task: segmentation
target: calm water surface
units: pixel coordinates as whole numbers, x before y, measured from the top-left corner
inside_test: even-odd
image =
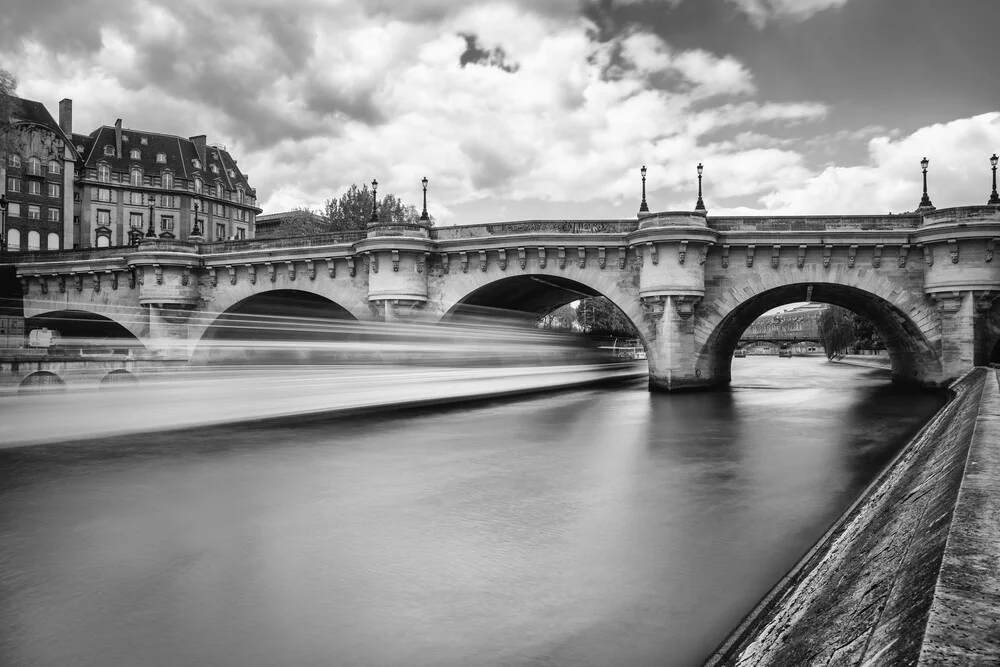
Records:
[[[713,394],[650,395],[642,384],[418,413],[200,431],[0,451],[0,665],[457,665],[687,665],[700,663],[776,580],[801,556],[916,429],[944,402],[941,396],[903,392],[889,385],[887,373],[808,359],[749,358],[734,360],[733,391]]]

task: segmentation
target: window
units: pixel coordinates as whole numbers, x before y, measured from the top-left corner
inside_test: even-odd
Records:
[[[156,162],[161,164],[166,163],[166,155],[163,153],[157,153],[156,158]]]
[[[48,220],[51,222],[59,222],[60,218],[60,211],[56,208],[51,207],[47,209],[48,211]]]
[[[96,238],[96,247],[110,247],[111,243],[111,239],[109,234],[98,234]]]
[[[173,208],[175,205],[175,198],[171,195],[161,195],[161,206],[167,208]]]
[[[11,154],[9,157],[8,162],[9,167],[15,168],[19,168],[21,165],[21,159],[19,155],[15,154]]]
[[[131,212],[129,219],[129,227],[132,229],[140,229],[143,227],[143,223],[142,214],[137,212]]]
[[[130,175],[130,184],[133,186],[142,186],[143,182],[142,172],[138,169],[132,169]]]
[[[56,233],[49,233],[47,236],[46,249],[51,251],[54,250],[58,250],[60,246],[60,236]]]
[[[112,190],[105,188],[94,188],[94,195],[97,201],[106,202],[112,201]],[[141,201],[141,195],[140,197],[140,203]]]
[[[39,158],[35,157],[30,157],[28,160],[28,174],[38,176],[42,175],[41,166],[41,162]]]
[[[234,170],[228,168],[227,173],[230,178],[234,178],[235,177],[235,173]]]
[[[224,188],[222,184],[217,184],[216,189],[216,196],[220,198],[225,198],[225,192]]]
[[[161,216],[161,231],[174,231],[174,220],[173,216]]]
[[[98,180],[101,182],[110,182],[111,178],[111,174],[110,167],[102,164],[98,166]]]
[[[242,227],[237,227],[235,230],[235,234],[237,239],[242,240],[246,239],[246,229]]]
[[[112,156],[115,154],[115,150],[113,146],[107,144],[104,148],[104,155],[107,156]]]
[[[141,154],[139,150],[138,149],[134,149],[130,151],[130,159],[134,160],[138,160],[141,159]]]
[[[28,219],[40,219],[41,215],[40,214],[40,207],[35,205],[28,205]]]
[[[172,174],[168,172],[164,172],[162,175],[161,180],[162,187],[165,188],[171,189],[174,187],[173,178]]]
[[[194,169],[200,169],[201,167],[201,163],[199,159],[194,159],[192,160],[193,164]]]
[[[78,191],[74,191],[73,196],[73,201],[76,202],[80,202],[81,200],[81,193]]]
[[[48,196],[58,198],[61,194],[61,188],[59,184],[52,183],[48,183]]]
[[[20,234],[19,230],[13,228],[8,230],[7,235],[7,248],[11,251],[20,251]]]
[[[28,188],[27,192],[31,195],[41,195],[41,183],[37,181],[28,181],[27,184]]]
[[[82,155],[84,151],[84,149],[83,145],[77,145],[76,148],[78,153],[79,153]]]
[[[146,137],[141,137],[140,140],[141,145],[148,145],[148,138]]]
[[[244,192],[242,188],[237,188],[237,199],[238,203],[243,204],[244,202]]]
[[[226,228],[225,224],[221,223],[216,223],[215,228],[215,239],[220,240],[225,239],[226,233]]]
[[[212,207],[213,209],[212,211],[213,215],[223,217],[227,216],[227,208],[225,205],[217,203],[213,203]]]
[[[133,191],[129,193],[129,203],[133,205],[143,205],[143,196],[141,192]]]
[[[80,222],[80,216],[76,215],[74,215],[73,219],[73,223],[75,226],[79,226]]]
[[[194,178],[194,191],[199,194],[201,194],[203,189],[203,184],[201,178]]]
[[[28,238],[27,247],[28,251],[40,251],[41,241],[40,232],[32,230],[28,234]]]
[[[61,174],[61,166],[59,162],[55,160],[51,160],[48,164],[48,174]]]
[[[12,202],[8,205],[7,217],[20,217],[20,204]]]
[[[11,177],[7,177],[7,192],[21,192],[21,180],[17,178]]]
[[[211,172],[217,174],[218,172],[218,168],[216,164],[211,164],[210,167]]]
[[[97,220],[98,226],[104,226],[106,227],[110,225],[110,210],[97,210]]]

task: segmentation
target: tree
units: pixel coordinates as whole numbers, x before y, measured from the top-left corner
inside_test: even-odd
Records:
[[[843,353],[853,346],[855,341],[854,314],[849,310],[836,306],[828,306],[821,315],[818,323],[819,337],[828,358],[832,358],[836,354]]]
[[[326,200],[326,217],[330,221],[331,231],[342,231],[365,230],[371,221],[372,205],[372,193],[365,184],[360,187],[353,183],[340,198]],[[378,207],[379,221],[396,223],[405,222],[415,222],[419,219],[420,213],[415,206],[406,204],[400,199],[391,193],[383,196]],[[432,217],[429,224],[433,224]]]
[[[8,131],[11,126],[11,119],[19,110],[19,102],[15,94],[17,82],[13,74],[4,69],[0,68],[0,156],[5,160],[8,153],[16,149],[17,145],[17,139],[14,132]]]
[[[880,350],[885,349],[885,346],[876,330],[869,320],[857,314],[853,314],[853,327],[855,338],[855,350]]]
[[[572,331],[578,316],[578,311],[573,309],[570,304],[565,304],[541,317],[538,324],[539,328],[547,330],[562,331]]]
[[[582,299],[576,311],[577,321],[582,331],[597,337],[636,338],[640,337],[632,322],[608,298],[601,296],[599,297],[590,297]]]

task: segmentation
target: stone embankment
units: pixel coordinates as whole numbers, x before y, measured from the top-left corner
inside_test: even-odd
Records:
[[[920,432],[828,532],[755,608],[707,662],[711,665],[1000,665],[1000,379],[995,369],[975,368],[951,386],[953,398]]]
[[[830,360],[836,363],[883,369],[891,369],[891,359],[886,355],[876,355],[836,355]]]

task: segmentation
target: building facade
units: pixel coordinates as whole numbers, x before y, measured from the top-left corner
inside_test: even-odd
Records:
[[[224,145],[208,144],[205,134],[188,138],[123,127],[121,118],[112,126],[103,126],[86,135],[72,132],[72,100],[64,99],[60,102],[58,124],[41,103],[19,99],[21,110],[12,129],[16,132],[18,150],[5,161],[4,186],[8,202],[6,239],[8,250],[17,251],[117,246],[132,244],[147,236],[214,241],[253,238],[256,216],[260,213],[255,192]]]

